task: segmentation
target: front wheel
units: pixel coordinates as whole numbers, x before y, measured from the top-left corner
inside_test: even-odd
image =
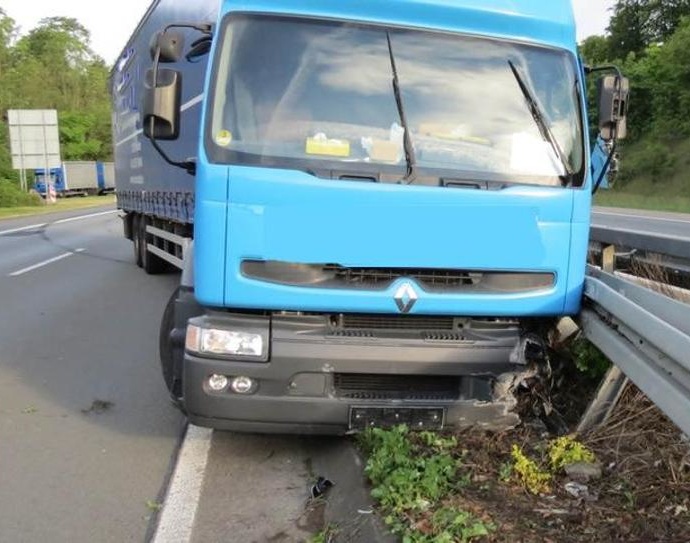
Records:
[[[175,406],[183,411],[182,367],[181,369],[182,361],[175,358],[176,350],[173,345],[174,338],[173,333],[175,330],[175,308],[178,296],[181,288],[177,288],[170,297],[163,314],[159,335],[159,349],[161,368],[164,380],[172,401]]]

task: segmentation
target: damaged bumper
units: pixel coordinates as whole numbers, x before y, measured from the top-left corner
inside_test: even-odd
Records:
[[[477,426],[493,429],[509,428],[519,424],[519,416],[512,412],[516,404],[511,383],[517,384],[527,368],[524,351],[528,351],[518,322],[451,318],[434,320],[379,316],[281,315],[258,317],[221,313],[208,315],[190,321],[201,328],[231,330],[246,329],[266,331],[266,356],[250,361],[240,357],[202,356],[186,351],[184,362],[184,404],[191,423],[223,430],[276,433],[345,434],[370,426],[387,426],[403,423],[419,429]],[[209,387],[211,376],[224,376],[230,384],[237,378],[243,378],[243,391],[234,391],[232,387]]]

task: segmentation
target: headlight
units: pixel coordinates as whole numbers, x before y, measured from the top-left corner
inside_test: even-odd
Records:
[[[241,357],[264,358],[266,345],[262,334],[239,331],[210,328],[204,328],[190,324],[187,328],[185,347],[188,351],[201,354],[220,355],[227,355]]]

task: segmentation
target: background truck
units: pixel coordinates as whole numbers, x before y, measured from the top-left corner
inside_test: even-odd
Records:
[[[76,161],[65,161],[60,168],[54,168],[50,170],[50,182],[53,186],[58,197],[82,196],[111,193],[115,190],[114,162]],[[44,197],[46,192],[45,177],[45,169],[35,169],[34,189]]]
[[[517,424],[515,391],[523,376],[545,364],[544,338],[559,318],[580,310],[588,245],[592,189],[608,164],[606,153],[624,130],[628,83],[618,74],[603,76],[599,89],[599,142],[595,169],[587,145],[586,69],[578,55],[573,11],[569,0],[398,0],[393,11],[389,0],[307,2],[303,0],[217,1],[158,0],[152,3],[111,73],[117,197],[136,262],[151,274],[175,265],[182,270],[180,285],[164,311],[160,336],[161,365],[169,393],[194,424],[239,431],[345,433],[371,426],[405,423],[416,428],[471,425],[502,426]]]

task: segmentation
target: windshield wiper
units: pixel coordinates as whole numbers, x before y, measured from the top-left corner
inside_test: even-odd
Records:
[[[543,139],[550,144],[556,156],[562,164],[567,176],[559,176],[564,181],[570,183],[574,177],[574,173],[567,158],[554,135],[549,127],[545,117],[536,100],[517,69],[513,62],[509,60],[508,63],[528,104],[531,113]]]
[[[392,81],[395,98],[399,114],[402,127],[404,131],[403,140],[404,151],[407,167],[407,171],[402,181],[407,184],[411,184],[416,178],[416,159],[409,129],[406,117],[399,81],[396,63],[389,32],[386,32],[387,41],[392,72]]]

